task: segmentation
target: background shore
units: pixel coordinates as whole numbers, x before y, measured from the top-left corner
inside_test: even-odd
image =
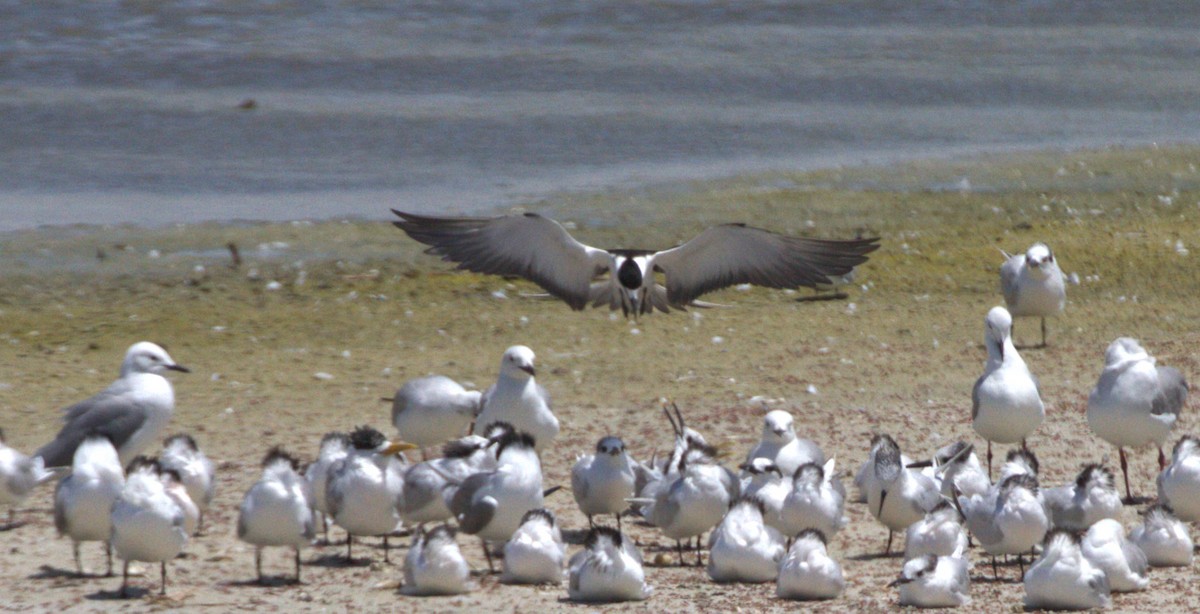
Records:
[[[1018,253],[1039,239],[1050,244],[1067,274],[1077,274],[1064,316],[1050,322],[1050,347],[1022,352],[1042,384],[1049,415],[1029,444],[1042,460],[1044,485],[1071,480],[1083,462],[1104,460],[1115,469],[1115,450],[1089,433],[1082,414],[1111,339],[1136,336],[1158,360],[1200,378],[1195,349],[1200,338],[1200,277],[1195,274],[1200,237],[1200,149],[1180,147],[1054,152],[755,176],[717,182],[549,199],[529,208],[575,224],[579,239],[598,245],[657,247],[678,243],[714,222],[743,221],[779,232],[826,237],[880,235],[884,242],[840,301],[801,302],[809,293],[733,289],[705,297],[733,307],[653,316],[631,323],[598,311],[574,313],[560,303],[520,297],[535,286],[450,271],[387,223],[360,221],[131,227],[63,227],[7,234],[0,253],[0,403],[9,444],[28,452],[57,432],[58,410],[109,383],[127,346],[141,338],[163,343],[193,374],[174,377],[178,404],[171,431],[189,431],[220,465],[218,494],[207,530],[172,567],[168,599],[134,601],[133,606],[329,608],[521,609],[564,607],[565,588],[508,587],[484,576],[479,590],[463,597],[418,600],[396,595],[403,549],[393,554],[393,564],[343,567],[338,546],[308,550],[305,586],[254,586],[252,552],[232,536],[239,502],[267,448],[279,443],[311,459],[321,433],[368,423],[390,432],[389,407],[379,401],[411,377],[437,372],[483,388],[491,383],[503,348],[521,342],[538,352],[539,379],[552,393],[564,431],[543,458],[548,484],[567,484],[570,464],[606,433],[620,434],[638,459],[671,445],[659,400],[675,399],[690,422],[738,463],[756,440],[765,403],[794,413],[798,431],[816,441],[850,474],[862,463],[871,433],[890,432],[910,456],[922,457],[956,438],[979,441],[969,426],[970,390],[984,360],[981,320],[989,307],[1003,302],[998,290],[999,249]],[[11,588],[5,609],[107,609],[120,579],[73,578],[69,541],[55,538],[48,487],[30,498],[20,516],[29,524],[1,535],[0,579]],[[849,505],[850,526],[830,542],[849,580],[845,596],[818,608],[863,611],[894,609],[895,593],[885,585],[898,573],[901,559],[880,557],[887,532],[859,505]],[[785,609],[769,585],[713,585],[701,569],[668,566],[649,570],[653,608],[681,610]],[[1148,592],[1115,597],[1120,610],[1197,610],[1194,569],[1155,570]],[[974,608],[1008,612],[1021,603],[1015,565],[996,583],[975,550]],[[566,492],[547,501],[576,543],[586,522]],[[1130,459],[1135,494],[1153,495],[1154,455],[1143,449]],[[632,530],[649,557],[672,557],[673,544],[646,526]],[[1035,342],[1037,321],[1017,320],[1018,344]],[[459,539],[475,569],[485,568],[474,539]],[[289,569],[287,555],[269,552],[265,564],[274,573]],[[98,546],[85,547],[85,562],[100,567]],[[1175,433],[1188,433],[1195,423],[1189,408]],[[230,267],[229,242],[239,245],[241,267]],[[381,202],[371,218],[401,203]]]

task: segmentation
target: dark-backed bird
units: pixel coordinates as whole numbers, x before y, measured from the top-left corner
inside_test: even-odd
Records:
[[[621,309],[626,316],[687,308],[705,293],[741,283],[783,289],[831,284],[831,278],[844,275],[867,260],[867,254],[879,248],[878,238],[835,240],[788,236],[740,224],[725,224],[711,227],[681,245],[662,251],[639,249],[600,249],[576,241],[559,222],[533,213],[512,216],[447,218],[426,216],[392,210],[402,220],[392,222],[415,240],[430,246],[426,252],[458,264],[458,268],[480,273],[528,278],[576,310],[607,305],[612,310]],[[656,280],[656,274],[662,274],[663,285]]]

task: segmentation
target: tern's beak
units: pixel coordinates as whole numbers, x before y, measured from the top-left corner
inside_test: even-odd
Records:
[[[888,587],[895,587],[904,584],[909,583],[913,580],[902,576],[889,583]]]
[[[535,368],[531,365],[525,365],[518,368],[527,373],[532,377],[536,377]]]
[[[173,364],[166,366],[166,369],[180,372],[185,373],[191,373],[190,369],[178,364]]]
[[[414,444],[401,441],[394,442],[389,442],[382,447],[378,452],[378,454],[386,456],[395,456],[405,451],[415,449],[420,447]]]
[[[881,490],[881,492],[878,511],[877,515],[882,517],[882,512],[888,491],[886,490]]]
[[[922,468],[931,466],[933,462],[932,460],[926,459],[928,460],[916,461],[906,465],[906,467],[911,469],[916,468]]]

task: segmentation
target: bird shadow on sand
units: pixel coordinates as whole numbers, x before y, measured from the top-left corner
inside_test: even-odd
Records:
[[[135,586],[126,586],[124,594],[123,595],[119,587],[113,590],[102,590],[86,595],[85,598],[89,600],[100,601],[117,601],[138,600],[146,597],[152,594],[152,590],[148,588]]]
[[[27,520],[16,520],[12,522],[0,525],[0,532],[6,532],[14,530],[23,527],[31,522]]]
[[[1128,506],[1138,506],[1150,503],[1157,499],[1147,496],[1134,496],[1132,497],[1125,497],[1121,499],[1122,504]]]
[[[903,551],[894,551],[890,553],[883,552],[867,553],[847,557],[848,559],[861,562],[885,559],[890,559],[903,558]]]
[[[306,585],[302,582],[297,582],[293,576],[289,575],[279,575],[265,576],[260,580],[253,578],[223,582],[220,586],[235,588],[268,588],[291,587],[302,587]]]
[[[366,567],[375,562],[375,558],[369,556],[347,559],[345,555],[340,553],[336,554],[331,553],[319,556],[303,563],[305,565],[329,568]]]
[[[73,569],[62,568],[53,566],[48,564],[42,564],[35,573],[29,575],[27,578],[35,580],[54,579],[62,579],[85,580],[111,578],[116,577],[116,573],[93,573],[85,572],[81,574]]]

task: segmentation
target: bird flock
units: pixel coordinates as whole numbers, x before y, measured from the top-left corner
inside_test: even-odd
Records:
[[[461,549],[472,535],[501,583],[566,586],[566,598],[589,603],[650,599],[654,589],[642,551],[622,523],[647,524],[675,543],[675,564],[703,566],[712,582],[773,583],[779,599],[836,600],[848,581],[826,543],[847,525],[846,502],[863,504],[888,536],[882,552],[891,554],[897,533],[904,535],[903,560],[892,583],[900,606],[955,607],[970,604],[971,570],[983,562],[999,580],[997,557],[1015,557],[1029,608],[1086,609],[1110,606],[1113,593],[1146,590],[1152,567],[1191,565],[1194,547],[1186,523],[1200,521],[1200,439],[1186,434],[1177,439],[1169,460],[1162,451],[1186,402],[1188,387],[1180,371],[1161,365],[1132,337],[1112,341],[1087,404],[1087,423],[1097,436],[1118,448],[1125,498],[1104,461],[1087,463],[1070,483],[1052,486],[1039,482],[1040,465],[1030,441],[1047,417],[1039,385],[1013,340],[1013,316],[1042,318],[1042,346],[1046,346],[1045,319],[1063,311],[1066,285],[1051,250],[1041,242],[1003,262],[999,280],[1007,307],[994,307],[984,317],[986,363],[972,390],[971,424],[987,446],[983,463],[971,441],[956,441],[919,460],[904,454],[890,434],[875,433],[847,493],[837,464],[814,441],[797,435],[792,415],[779,409],[764,414],[760,439],[733,469],[672,402],[661,408],[674,436],[667,453],[637,460],[617,432],[600,434],[593,450],[576,458],[568,486],[545,484],[541,459],[561,431],[548,394],[538,382],[533,349],[518,345],[504,351],[495,383],[481,394],[440,375],[405,382],[389,401],[396,438],[366,425],[324,435],[307,465],[279,446],[266,451],[259,479],[244,493],[235,535],[254,548],[257,580],[264,583],[262,549],[290,548],[295,558],[291,581],[301,583],[304,550],[338,526],[345,534],[345,559],[353,563],[355,540],[381,538],[384,561],[391,561],[389,538],[407,539],[401,594],[408,596],[462,594],[478,587]],[[0,502],[14,508],[39,485],[55,481],[54,526],[73,543],[76,571],[82,575],[80,544],[103,543],[112,576],[112,552],[124,563],[119,594],[127,595],[131,562],[160,564],[160,594],[167,591],[169,564],[199,535],[214,494],[214,466],[188,433],[168,437],[157,457],[144,455],[166,432],[175,404],[167,371],[188,372],[154,343],[140,342],[128,348],[117,381],[98,394],[64,410],[64,426],[55,438],[28,457],[0,443]],[[496,239],[470,245],[470,233],[493,226],[402,215],[407,232],[423,234],[444,255],[463,251],[479,270]],[[1158,447],[1157,497],[1135,498],[1129,481],[1126,448]],[[558,520],[544,502],[560,490],[568,491],[589,525],[571,556]],[[549,241],[539,233],[568,234],[547,219],[535,217],[500,218],[535,244]],[[662,286],[625,287],[610,305],[645,314]],[[1124,505],[1149,504],[1131,531],[1115,520]],[[550,291],[581,308],[587,285]],[[692,306],[706,281],[665,306]],[[575,243],[562,248],[602,259],[613,254]],[[1010,446],[994,473],[992,443]],[[685,276],[666,251],[651,255],[673,264],[672,275]]]

